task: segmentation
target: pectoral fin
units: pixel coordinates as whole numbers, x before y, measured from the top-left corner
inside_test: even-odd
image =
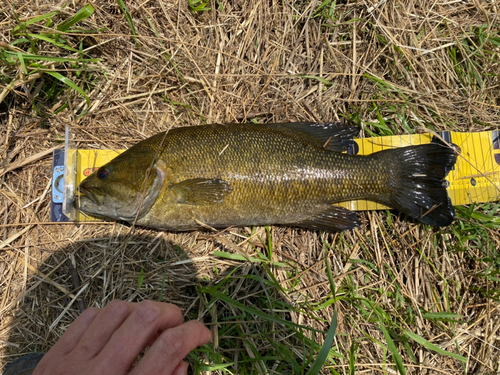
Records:
[[[183,203],[193,205],[204,205],[222,202],[228,194],[230,194],[233,190],[229,182],[219,179],[210,179],[197,178],[193,179],[189,179],[173,185],[170,188],[178,194],[178,203]]]
[[[358,215],[354,212],[338,206],[332,206],[327,210],[322,212],[304,221],[289,224],[291,225],[309,229],[322,230],[333,232],[342,231],[352,229],[360,225],[361,225]]]

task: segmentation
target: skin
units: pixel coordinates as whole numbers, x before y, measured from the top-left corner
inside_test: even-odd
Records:
[[[187,373],[188,364],[182,360],[191,350],[210,341],[211,337],[210,331],[198,321],[189,321],[184,324],[180,309],[175,305],[150,301],[135,303],[115,300],[109,303],[104,309],[90,308],[83,312],[67,330],[61,338],[43,358],[32,375],[61,375],[65,374],[84,375],[121,375],[125,374],[162,375],[171,374],[178,375]],[[134,363],[148,345],[149,349],[134,367]]]

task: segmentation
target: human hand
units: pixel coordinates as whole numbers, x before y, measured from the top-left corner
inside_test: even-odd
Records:
[[[184,324],[180,309],[175,305],[150,301],[135,303],[116,300],[110,302],[104,309],[90,308],[84,311],[70,326],[58,342],[44,356],[32,375],[91,375],[138,375],[186,374],[188,365],[183,359],[191,350],[210,341],[211,337],[210,331],[198,321],[189,321]],[[151,346],[136,365],[132,367],[138,356],[147,346]]]

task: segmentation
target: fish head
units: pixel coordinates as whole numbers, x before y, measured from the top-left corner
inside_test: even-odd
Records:
[[[95,216],[131,222],[142,217],[149,211],[156,200],[165,180],[165,174],[161,162],[154,162],[156,156],[151,152],[140,152],[130,149],[98,169],[78,185],[74,202],[77,209],[87,214]]]

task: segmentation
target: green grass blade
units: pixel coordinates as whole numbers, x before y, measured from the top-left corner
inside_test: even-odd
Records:
[[[300,75],[301,78],[311,79],[320,81],[322,83],[326,86],[329,87],[333,85],[333,83],[324,78],[316,76],[304,75]]]
[[[60,31],[65,32],[72,26],[78,22],[79,22],[89,17],[93,14],[95,10],[91,4],[87,4],[82,8],[73,16],[68,19],[58,26],[57,29]]]
[[[79,59],[64,57],[47,56],[30,54],[26,54],[22,53],[21,55],[24,60],[37,60],[57,62],[97,62],[103,60],[101,59]],[[6,51],[6,55],[11,55],[17,58],[18,58],[18,54],[10,51]]]
[[[201,12],[206,11],[212,9],[209,7],[208,6],[210,2],[209,0],[189,0],[188,5],[189,9],[193,12]]]
[[[349,355],[349,365],[350,375],[355,375],[355,357],[356,343],[352,343],[350,348]]]
[[[412,349],[409,344],[408,338],[405,336],[400,337],[402,338],[406,351],[412,362],[416,364],[418,363],[417,359],[414,354]]]
[[[405,332],[408,337],[427,348],[428,349],[433,351],[439,354],[448,356],[456,359],[462,362],[467,362],[467,358],[464,357],[458,354],[452,353],[440,348],[434,344],[433,344],[420,336],[416,334],[406,330]]]
[[[78,52],[78,50],[68,46],[63,43],[58,42],[55,40],[44,35],[36,34],[30,34],[32,33],[28,34],[27,35],[34,39],[42,40],[52,44],[56,46],[64,49],[69,50],[73,52]]]
[[[55,11],[42,15],[33,18],[23,23],[26,25],[28,25],[51,18],[59,13],[59,11]]]
[[[163,276],[160,292],[158,300],[160,302],[164,301],[163,300],[163,294],[165,289],[165,285],[167,274],[167,272],[165,272]]]
[[[21,38],[17,39],[9,43],[10,46],[15,46],[17,44],[26,43],[30,42],[30,40],[26,38]]]
[[[337,325],[337,312],[335,309],[333,316],[332,321],[325,340],[321,349],[316,359],[310,368],[306,375],[312,375],[319,374],[323,366],[329,355],[335,336]]]
[[[12,32],[14,34],[20,29],[32,24],[51,18],[59,13],[58,11],[54,11],[54,12],[47,13],[47,14],[35,17],[27,21],[22,23],[22,24],[15,27]]]
[[[211,295],[217,299],[222,301],[226,303],[231,306],[238,308],[240,310],[259,317],[265,320],[291,327],[310,330],[316,332],[323,333],[325,332],[308,327],[297,324],[263,312],[260,310],[249,307],[235,300],[220,292],[216,288],[208,286],[200,289],[200,293],[206,293]]]
[[[491,36],[487,38],[487,42],[488,41],[497,46],[500,47],[500,37],[491,37]]]
[[[227,368],[227,367],[234,366],[234,362],[229,362],[231,363],[219,364],[209,364],[211,365],[202,364],[199,366],[199,370],[203,372],[214,371],[215,371]]]
[[[379,317],[380,329],[382,330],[383,334],[388,346],[388,348],[392,355],[397,367],[400,374],[404,375],[406,374],[406,370],[404,366],[402,358],[399,353],[396,346],[393,341],[390,335],[381,319]]]
[[[28,73],[23,57],[21,52],[17,52],[17,55],[21,65],[22,69],[24,73],[25,74],[27,75]]]
[[[253,262],[261,262],[264,260],[254,257],[250,257],[246,258],[246,257],[240,254],[226,253],[227,252],[217,251],[213,251],[213,256],[227,259],[232,260],[243,261],[247,261],[249,260]]]
[[[373,125],[383,131],[383,135],[393,135],[393,134],[392,130],[388,127],[384,119],[377,106],[375,106],[376,114],[377,114],[377,118],[379,122],[378,124],[372,123]]]
[[[247,261],[258,262],[262,262],[269,263],[275,266],[283,267],[287,266],[287,264],[282,262],[273,262],[266,259],[262,259],[254,257],[250,257],[246,258],[246,257],[240,254],[236,254],[223,252],[219,251],[215,251],[214,250],[213,255],[214,256],[231,260],[242,261],[246,262]]]
[[[46,73],[52,76],[68,86],[76,91],[84,97],[87,103],[87,106],[90,106],[90,100],[86,93],[71,80],[57,72],[47,71],[46,72]]]
[[[337,325],[337,312],[335,307],[334,311],[332,321],[326,337],[322,347],[317,357],[307,373],[307,375],[319,374],[323,366],[329,355],[335,336]],[[335,294],[336,288],[333,276],[329,262],[327,257],[325,258],[327,273],[330,285],[331,290],[335,301]]]
[[[394,91],[398,93],[406,100],[408,100],[408,98],[402,91],[398,89],[391,83],[375,76],[366,73],[362,75],[364,76],[363,77],[367,78],[379,84],[382,88],[386,89],[386,91]]]
[[[142,286],[144,281],[145,274],[144,271],[144,267],[143,269],[142,267],[138,278],[138,288],[139,290]]]
[[[134,36],[137,35],[135,28],[133,24],[132,18],[123,0],[117,0],[117,2],[127,21],[131,29],[131,32]]]
[[[446,319],[461,319],[464,317],[461,315],[456,313],[446,312],[439,312],[435,313],[425,313],[421,316],[426,319],[435,319],[439,320]]]
[[[318,311],[323,309],[337,302],[335,298],[331,298],[327,300],[316,306],[315,307],[312,303],[310,307],[310,308],[315,311]]]
[[[328,258],[325,258],[327,273],[328,278],[331,290],[334,297],[335,300],[335,294],[336,288],[333,276]]]
[[[323,0],[323,2],[318,6],[317,7],[312,16],[313,17],[317,17],[321,12],[324,7],[325,9],[325,6],[331,4],[332,2],[332,0]]]
[[[474,219],[482,223],[490,222],[496,224],[500,224],[500,216],[496,216],[496,217],[489,215],[484,214],[480,212],[472,212],[470,216]]]

